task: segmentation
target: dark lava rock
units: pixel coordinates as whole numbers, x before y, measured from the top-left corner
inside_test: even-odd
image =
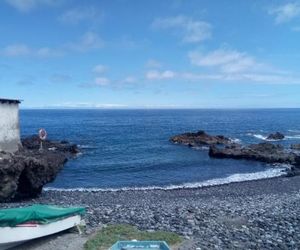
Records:
[[[35,197],[40,194],[44,185],[54,180],[56,176],[68,159],[78,153],[79,151],[76,145],[66,143],[54,142],[47,140],[43,143],[43,150],[39,150],[40,144],[38,137],[34,136],[22,140],[23,146],[20,150],[13,154],[2,152],[0,154],[0,202],[12,199]]]
[[[270,140],[282,140],[286,137],[282,134],[283,133],[277,132],[276,133],[268,135],[269,136],[265,139]]]
[[[44,141],[43,142],[43,148],[47,149],[51,151],[58,151],[73,154],[75,154],[79,153],[79,150],[76,144],[71,144],[68,142],[64,140],[60,141],[54,141],[46,140]],[[23,139],[22,138],[22,142],[23,148],[30,150],[39,150],[40,146],[40,140],[38,136],[34,135]]]
[[[269,163],[284,163],[293,165],[300,166],[300,160],[299,156],[291,152],[286,151],[281,145],[277,145],[269,143],[261,143],[259,144],[254,144],[247,146],[243,146],[235,144],[223,147],[211,146],[210,145],[209,154],[210,157],[219,158],[223,158],[242,159],[259,161]]]
[[[174,143],[182,144],[187,145],[190,147],[208,145],[214,145],[221,144],[228,145],[233,143],[232,140],[222,135],[218,135],[214,136],[208,134],[204,131],[201,130],[195,133],[186,133],[174,136],[170,138],[170,141]]]
[[[300,144],[292,144],[290,147],[291,149],[296,150],[300,150]]]

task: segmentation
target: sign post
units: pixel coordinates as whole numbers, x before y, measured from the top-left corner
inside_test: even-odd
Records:
[[[41,128],[38,133],[39,133],[40,145],[39,151],[43,151],[43,141],[46,140],[47,136],[47,133],[45,129]]]

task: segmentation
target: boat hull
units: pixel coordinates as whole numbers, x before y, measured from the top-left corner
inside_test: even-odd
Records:
[[[80,215],[72,216],[52,222],[48,224],[37,224],[27,223],[19,225],[15,227],[0,227],[0,250],[4,250],[18,245],[30,240],[35,239],[53,234],[69,229],[80,224],[81,220]]]

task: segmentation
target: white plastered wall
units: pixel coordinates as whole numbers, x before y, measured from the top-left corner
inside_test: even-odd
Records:
[[[0,103],[0,151],[13,152],[17,151],[20,145],[21,145],[20,138],[19,117],[19,104]]]

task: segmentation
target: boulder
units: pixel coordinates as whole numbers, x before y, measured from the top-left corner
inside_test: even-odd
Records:
[[[174,136],[170,138],[171,142],[180,144],[187,145],[190,147],[208,145],[208,146],[213,145],[220,145],[218,144],[228,145],[233,144],[232,140],[222,135],[215,135],[217,136],[207,134],[205,131],[199,130],[201,131],[199,131],[195,133],[186,133]]]
[[[40,194],[44,185],[53,181],[58,173],[69,158],[79,152],[77,146],[72,144],[59,142],[45,141],[43,145],[43,150],[40,150],[40,142],[38,137],[33,136],[22,140],[23,146],[20,150],[13,154],[2,152],[0,154],[0,201],[4,201],[12,199],[35,197]]]
[[[269,136],[265,139],[270,140],[282,140],[286,137],[282,134],[283,133],[277,132],[276,133],[268,135]]]

